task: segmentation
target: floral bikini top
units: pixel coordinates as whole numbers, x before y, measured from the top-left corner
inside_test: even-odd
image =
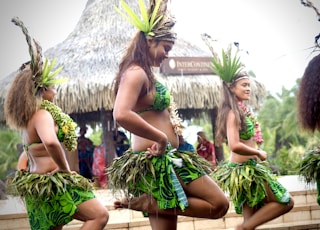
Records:
[[[255,132],[254,123],[249,117],[245,116],[246,128],[242,130],[241,129],[239,133],[240,139],[244,140],[248,140],[254,136]]]
[[[162,111],[167,108],[168,108],[170,104],[171,96],[169,92],[165,86],[159,82],[157,81],[156,80],[154,84],[155,88],[155,95],[153,103],[151,106],[146,108],[142,110],[137,112],[139,114],[144,113],[142,112],[153,110]]]

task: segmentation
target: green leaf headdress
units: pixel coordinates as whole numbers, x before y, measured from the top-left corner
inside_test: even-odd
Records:
[[[119,3],[124,11],[123,13],[118,7],[114,6],[116,11],[121,15],[129,22],[146,35],[144,36],[149,36],[157,38],[163,40],[174,41],[176,38],[176,34],[172,31],[173,25],[174,27],[175,22],[174,18],[170,15],[167,9],[167,0],[150,0],[150,6],[148,11],[143,0],[139,0],[139,5],[141,17],[122,0]]]
[[[51,63],[46,57],[44,64],[42,58],[42,51],[41,47],[37,41],[30,36],[27,29],[21,20],[17,17],[11,19],[13,23],[21,28],[23,33],[25,34],[29,49],[29,53],[31,58],[31,60],[23,65],[21,69],[22,69],[28,65],[30,65],[30,68],[33,74],[33,80],[35,84],[35,90],[37,91],[38,88],[45,87],[62,83],[67,81],[67,78],[63,78],[55,79],[55,76],[61,71],[63,67],[61,66],[53,71],[52,71],[57,60],[55,57]]]
[[[210,36],[207,34],[202,34],[202,38],[203,40],[209,48],[212,53],[213,57],[212,62],[212,71],[217,75],[226,83],[230,85],[237,80],[244,78],[248,78],[248,75],[244,72],[239,72],[243,69],[244,65],[241,63],[240,58],[238,55],[239,47],[235,44],[237,47],[237,49],[235,53],[232,52],[232,47],[230,44],[225,52],[224,48],[222,51],[221,57],[216,53],[211,44],[212,40]]]

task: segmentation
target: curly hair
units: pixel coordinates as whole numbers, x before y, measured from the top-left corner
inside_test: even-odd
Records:
[[[27,66],[20,70],[11,84],[6,96],[4,104],[4,113],[7,125],[11,128],[19,130],[20,129],[26,128],[29,121],[35,112],[39,109],[41,102],[41,95],[40,91],[35,92],[35,84],[32,78],[33,74],[29,66]]]
[[[308,64],[302,77],[298,88],[297,99],[297,116],[301,127],[305,130],[313,132],[316,130],[320,130],[320,54],[312,59]]]

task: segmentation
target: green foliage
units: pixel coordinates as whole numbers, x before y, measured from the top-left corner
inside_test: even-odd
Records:
[[[213,141],[214,141],[214,137],[213,133],[212,126],[210,118],[207,114],[204,114],[198,118],[191,119],[190,121],[190,125],[198,126],[202,128],[202,132],[203,130],[206,134],[208,140]],[[195,134],[196,136],[196,133]],[[195,144],[196,146],[196,143]]]
[[[16,169],[17,163],[19,156],[19,152],[16,147],[18,143],[21,143],[21,136],[19,132],[10,130],[5,127],[1,127],[0,130],[0,141],[1,139],[0,146],[0,178],[1,180],[5,180],[10,172],[11,172]]]
[[[89,138],[93,143],[96,146],[100,145],[102,142],[102,138],[103,132],[102,128],[97,129],[93,130],[94,131],[90,134]]]
[[[309,149],[313,149],[319,145],[320,136],[318,132],[312,134],[303,132],[300,128],[297,118],[296,98],[296,94],[299,80],[293,88],[289,90],[282,88],[282,92],[274,96],[270,95],[267,98],[258,114],[258,119],[262,128],[262,132],[265,142],[262,147],[268,154],[268,159],[272,165],[278,166],[280,175],[290,175],[297,174],[297,165],[301,160],[304,153]]]
[[[301,156],[303,155],[304,149],[302,146],[293,146],[289,149],[285,146],[284,146],[280,149],[279,149],[277,153],[275,158],[272,158],[269,160],[271,164],[277,166],[279,169],[279,174],[282,175],[296,175],[297,173],[296,167],[297,163],[301,160]]]

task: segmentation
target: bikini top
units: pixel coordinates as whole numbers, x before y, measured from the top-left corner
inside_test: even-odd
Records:
[[[151,106],[146,108],[142,110],[137,112],[139,114],[144,113],[142,112],[153,110],[162,111],[167,108],[169,107],[171,97],[169,92],[165,86],[159,82],[157,81],[156,80],[154,84],[155,88],[155,95],[153,103]]]
[[[57,137],[60,142],[63,142],[64,140],[64,135],[65,135],[61,128],[58,126],[58,128]],[[23,145],[25,150],[26,150],[26,153],[28,153],[28,150],[30,146],[37,144],[41,144],[43,142],[33,142],[35,143],[25,144]]]
[[[242,130],[241,129],[239,133],[240,139],[244,140],[248,140],[253,137],[255,132],[254,125],[253,121],[248,117],[246,115],[245,118],[246,128]]]

